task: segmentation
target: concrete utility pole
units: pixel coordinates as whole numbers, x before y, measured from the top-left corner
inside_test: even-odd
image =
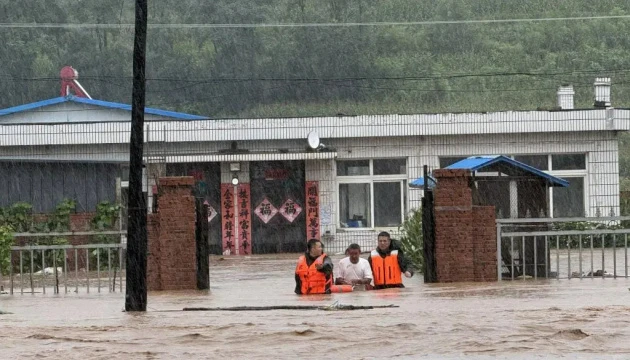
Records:
[[[133,79],[131,133],[130,144],[130,159],[128,205],[128,222],[126,268],[126,288],[125,311],[146,311],[147,301],[147,208],[142,189],[143,146],[144,140],[143,130],[145,105],[145,72],[147,28],[147,0],[135,0],[135,33],[133,53]]]

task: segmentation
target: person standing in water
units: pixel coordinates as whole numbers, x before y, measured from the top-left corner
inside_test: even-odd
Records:
[[[366,288],[369,288],[373,278],[372,272],[369,261],[360,257],[361,252],[360,245],[353,243],[348,247],[347,254],[348,256],[339,261],[339,274],[335,281],[336,285],[366,285]]]
[[[295,283],[296,281],[295,293],[300,295],[315,294],[330,294],[333,274],[333,265],[332,261],[323,251],[323,244],[318,240],[312,239],[307,242],[307,250],[298,260],[295,272]]]
[[[386,232],[381,232],[378,236],[378,244],[376,249],[372,251],[368,260],[372,270],[374,278],[374,289],[397,288],[404,288],[401,272],[408,278],[412,277],[414,273],[411,265],[405,257],[399,245],[391,239],[390,234]]]

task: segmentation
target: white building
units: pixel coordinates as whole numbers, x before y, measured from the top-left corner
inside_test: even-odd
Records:
[[[630,110],[610,108],[610,79],[598,79],[595,90],[597,109],[573,109],[573,90],[563,86],[558,93],[559,110],[550,111],[512,111],[488,113],[465,113],[222,120],[159,110],[148,110],[145,128],[145,153],[148,203],[152,208],[155,178],[166,175],[194,175],[199,181],[197,192],[205,197],[211,208],[210,225],[215,252],[226,251],[226,235],[234,238],[236,245],[231,251],[249,251],[242,248],[243,232],[253,252],[299,251],[315,225],[326,246],[342,252],[348,244],[355,242],[365,247],[373,247],[378,231],[395,232],[409,210],[420,206],[421,191],[409,188],[408,183],[422,176],[423,164],[433,169],[445,166],[463,157],[496,154],[507,155],[569,181],[570,187],[549,189],[547,216],[559,217],[619,213],[618,132],[630,130]],[[125,171],[129,157],[130,115],[129,106],[70,96],[0,111],[0,186],[0,207],[18,201],[32,202],[39,211],[48,211],[55,200],[74,195],[78,200],[78,211],[91,211],[96,202],[124,197]],[[252,226],[226,225],[226,196],[239,195],[230,184],[235,177],[247,190],[247,207],[230,201],[227,208],[240,212],[246,207],[248,213],[240,216]],[[317,132],[323,145],[317,150],[309,149],[307,135]],[[318,204],[310,203],[306,188],[314,182],[318,187]],[[523,216],[507,209],[504,216]],[[289,206],[297,212],[283,214]]]

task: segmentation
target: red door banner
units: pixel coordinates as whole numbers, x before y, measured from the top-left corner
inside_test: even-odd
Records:
[[[251,254],[251,214],[250,210],[251,206],[250,188],[250,184],[246,183],[238,185],[237,197],[238,207],[238,247],[239,249],[238,254],[243,255],[247,255]]]
[[[306,181],[306,222],[307,240],[314,239],[320,240],[320,227],[319,204],[319,196],[318,181]]]
[[[235,212],[234,186],[230,184],[221,184],[221,214],[223,255],[229,255],[235,253],[235,236],[236,232],[235,221],[236,220],[234,212]]]

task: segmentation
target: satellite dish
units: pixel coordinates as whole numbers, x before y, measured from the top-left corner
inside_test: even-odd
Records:
[[[319,148],[320,144],[320,140],[319,136],[315,130],[314,130],[309,133],[307,138],[308,144],[311,149],[316,150]]]

